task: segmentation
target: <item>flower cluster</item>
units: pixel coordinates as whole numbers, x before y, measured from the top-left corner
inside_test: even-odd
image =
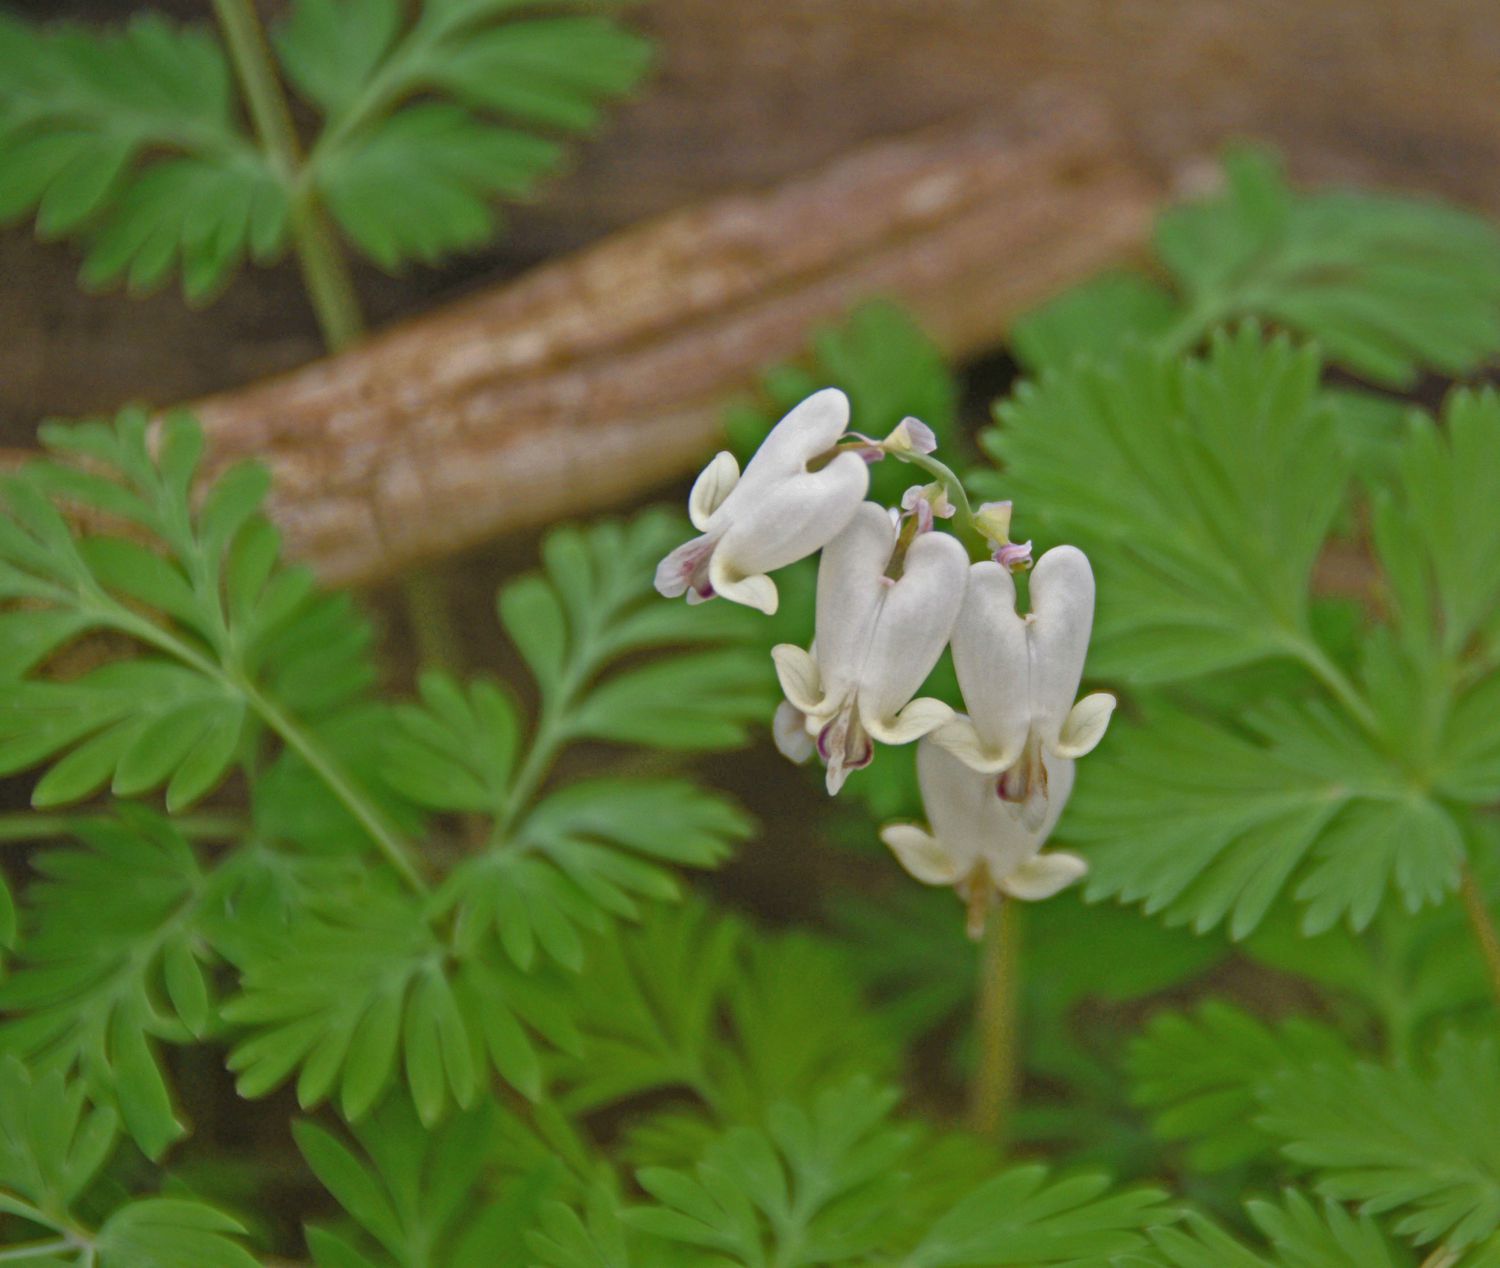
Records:
[[[1040,852],[1072,789],[1075,761],[1100,742],[1116,701],[1106,693],[1077,697],[1092,622],[1095,584],[1087,558],[1073,546],[1056,546],[1031,566],[1030,544],[1010,542],[1010,503],[989,503],[971,511],[960,481],[932,455],[936,441],[927,426],[908,418],[882,441],[849,430],[849,403],[843,392],[826,388],[803,401],[772,430],[741,476],[732,454],[719,453],[693,484],[689,514],[701,535],[669,554],[657,570],[658,591],[696,603],[718,595],[773,614],[779,597],[769,573],[820,551],[813,644],[777,646],[772,652],[785,697],[773,723],[777,746],[796,762],[820,756],[831,795],[874,756],[875,745],[918,742],[917,767],[929,826],[889,824],[881,836],[907,871],[923,883],[954,887],[968,905],[970,932],[977,936],[999,898],[1045,899],[1082,876],[1086,864],[1074,855]],[[913,464],[937,479],[908,489],[897,510],[867,500],[869,464],[889,456]],[[949,644],[967,713],[917,692]],[[1018,614],[1015,573],[1030,570],[1030,613]],[[969,540],[938,528],[946,520]]]

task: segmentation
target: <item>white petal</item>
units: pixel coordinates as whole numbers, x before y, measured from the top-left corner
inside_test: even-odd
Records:
[[[915,698],[888,721],[869,716],[864,718],[866,728],[877,741],[892,745],[909,743],[935,731],[953,718],[953,710],[945,702],[929,697]]]
[[[997,775],[1013,763],[1009,754],[993,755],[969,717],[959,714],[930,734],[934,741],[976,772]]]
[[[773,717],[772,734],[777,749],[790,760],[799,765],[804,763],[812,756],[815,749],[814,743],[806,730],[806,715],[789,701],[784,700],[778,706]]]
[[[699,475],[692,488],[689,499],[689,515],[692,523],[701,532],[708,532],[711,518],[730,494],[739,481],[740,473],[738,464],[732,453],[721,450]]]
[[[984,764],[980,769],[999,770],[1014,764],[1025,742],[1031,723],[1030,665],[1026,622],[1015,612],[1016,590],[1010,571],[995,562],[982,562],[970,567],[964,602],[952,631],[953,660],[967,710],[983,745]]]
[[[850,413],[848,398],[842,391],[828,387],[807,397],[780,420],[767,436],[745,469],[742,483],[746,492],[762,492],[764,485],[804,472],[809,461],[832,449],[847,430]]]
[[[885,826],[880,833],[880,838],[893,852],[904,869],[917,880],[927,885],[953,885],[965,874],[959,861],[933,836],[912,824],[897,823]]]
[[[772,655],[778,677],[787,701],[803,714],[815,713],[824,699],[817,663],[808,652],[793,644],[780,644],[772,648]]]
[[[1039,901],[1053,896],[1082,878],[1087,872],[1087,863],[1080,857],[1062,852],[1052,852],[1037,855],[1023,864],[1000,882],[1000,888],[1011,897],[1027,901]]]
[[[995,775],[975,772],[929,736],[919,743],[917,760],[918,776],[926,812],[934,834],[952,850],[975,860],[983,859],[991,875],[1001,882],[1038,853],[1060,815],[1073,786],[1074,762],[1042,754],[1048,777],[1048,797],[1036,805],[1037,818],[1028,824],[1025,805],[999,797]]]
[[[993,830],[995,815],[991,803],[999,804],[994,777],[977,773],[935,743],[930,735],[918,742],[917,770],[925,814],[933,832],[957,861],[966,876],[985,855]]]
[[[1060,757],[1075,759],[1086,755],[1095,748],[1104,735],[1117,702],[1114,696],[1108,693],[1099,692],[1090,694],[1077,702],[1066,717],[1058,742],[1052,750]]]
[[[723,554],[733,575],[752,575],[768,573],[811,555],[828,544],[850,523],[868,490],[869,469],[856,453],[843,453],[818,472],[799,474],[761,486],[749,497],[748,472],[720,510],[726,524],[716,555]]]
[[[1029,630],[1032,658],[1031,696],[1034,726],[1045,743],[1056,750],[1061,731],[1077,695],[1092,626],[1095,588],[1091,567],[1083,553],[1072,546],[1058,546],[1044,554],[1033,569],[1030,585],[1033,614]]]
[[[734,571],[731,561],[721,556],[717,549],[710,561],[709,576],[714,593],[727,599],[759,610],[768,615],[774,615],[779,605],[779,594],[774,582],[764,574],[745,574]]]
[[[872,730],[877,726],[892,728],[895,718],[928,676],[947,644],[963,600],[968,573],[968,557],[962,545],[952,536],[937,532],[921,535],[909,548],[901,578],[890,587],[878,614],[866,659],[858,677],[860,709]]]
[[[891,584],[883,579],[898,533],[884,509],[872,502],[861,503],[847,527],[822,551],[817,584],[815,653],[821,673],[823,691],[833,698],[844,698],[854,692],[872,640],[877,614]]]

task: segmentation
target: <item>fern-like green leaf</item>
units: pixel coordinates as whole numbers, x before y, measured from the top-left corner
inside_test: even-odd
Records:
[[[657,1202],[625,1212],[628,1223],[658,1240],[701,1249],[712,1263],[757,1268],[806,1268],[833,1263],[910,1268],[1100,1264],[1147,1246],[1142,1229],[1169,1219],[1158,1192],[1141,1189],[1109,1194],[1107,1181],[1095,1175],[1052,1180],[1041,1166],[1016,1167],[985,1178],[970,1171],[966,1182],[947,1180],[948,1196],[938,1217],[913,1226],[910,1197],[923,1189],[921,1171],[942,1153],[918,1147],[919,1133],[888,1118],[893,1099],[860,1078],[825,1089],[806,1111],[786,1102],[770,1110],[765,1128],[733,1128],[711,1141],[694,1169],[643,1168],[637,1181]]]
[[[154,290],[177,268],[190,301],[212,296],[247,255],[263,261],[279,253],[285,240],[290,204],[288,187],[247,136],[238,118],[228,62],[213,35],[144,15],[114,33],[95,33],[71,24],[39,29],[11,17],[0,19],[0,220],[35,215],[37,232],[44,237],[82,236],[88,246],[82,277],[89,286],[125,280],[133,292]]]
[[[269,481],[253,464],[230,469],[196,500],[193,487],[204,442],[196,421],[180,413],[165,420],[159,446],[148,445],[148,420],[143,411],[127,410],[114,422],[44,427],[42,437],[56,458],[32,462],[0,487],[0,592],[7,637],[32,677],[10,686],[0,707],[0,767],[10,773],[51,761],[33,796],[39,804],[71,803],[109,784],[120,795],[140,795],[165,786],[168,809],[179,811],[213,790],[257,734],[252,719],[272,730],[305,760],[316,760],[349,802],[360,796],[336,772],[337,763],[300,724],[342,710],[358,699],[373,678],[367,628],[344,599],[318,596],[308,571],[278,564],[279,536],[258,511]],[[66,681],[43,677],[48,656],[70,640],[91,630],[125,636],[141,653]],[[76,535],[63,510],[81,513],[93,528]],[[381,831],[374,812],[363,816],[366,832]]]
[[[1425,368],[1454,377],[1471,373],[1500,350],[1500,237],[1492,225],[1463,211],[1418,199],[1349,192],[1292,193],[1275,159],[1264,151],[1240,149],[1226,156],[1224,191],[1201,202],[1169,210],[1158,220],[1156,252],[1176,294],[1134,275],[1116,273],[1070,292],[1018,323],[1013,344],[1030,369],[1067,366],[1079,357],[1106,357],[1132,339],[1172,352],[1194,347],[1219,325],[1254,317],[1316,340],[1329,360],[1380,386],[1410,387]]]
[[[1344,1062],[1282,1076],[1263,1098],[1263,1126],[1282,1140],[1288,1158],[1314,1170],[1319,1189],[1331,1197],[1358,1202],[1370,1214],[1392,1213],[1391,1228],[1421,1245],[1439,1241],[1456,1252],[1475,1245],[1500,1230],[1500,1057],[1490,1039],[1449,1035],[1437,1046],[1430,1073]]]
[[[522,128],[575,135],[597,127],[603,105],[630,92],[644,75],[651,58],[650,44],[606,16],[572,12],[588,6],[581,0],[554,0],[537,7],[563,13],[517,13],[521,6],[472,0],[427,3],[409,24],[395,0],[296,0],[274,40],[289,81],[325,116],[324,131],[308,157],[310,175],[338,223],[367,256],[389,270],[413,259],[429,261],[483,244],[496,230],[495,200],[528,196],[561,161],[566,150],[554,140]]]
[[[1018,522],[1050,541],[1070,541],[1088,552],[1098,577],[1100,599],[1093,666],[1098,673],[1144,682],[1173,680],[1277,656],[1309,654],[1308,579],[1349,481],[1328,411],[1317,393],[1319,365],[1313,354],[1247,327],[1215,339],[1205,358],[1180,360],[1137,349],[1109,366],[1085,366],[1022,388],[998,410],[1000,429],[985,434],[986,447],[1003,464],[1007,493],[1016,500]]]
[[[539,1218],[539,1206],[558,1197],[562,1168],[555,1160],[531,1174],[507,1180],[502,1194],[493,1194],[489,1177],[503,1161],[504,1114],[490,1102],[451,1117],[435,1130],[426,1129],[405,1097],[394,1096],[353,1130],[353,1145],[313,1122],[302,1120],[292,1127],[299,1148],[318,1179],[349,1216],[341,1226],[321,1223],[307,1227],[307,1240],[318,1268],[417,1268],[440,1263],[446,1268],[483,1268],[525,1262],[524,1234]]]
[[[154,1158],[181,1134],[158,1050],[159,1042],[182,1043],[208,1033],[214,1020],[211,943],[205,934],[206,911],[218,882],[205,875],[188,843],[166,819],[124,807],[120,820],[101,819],[77,824],[80,847],[48,850],[33,861],[43,879],[28,891],[28,928],[20,963],[0,988],[0,1051],[15,1054],[43,1068],[79,1073],[118,1107],[123,1122],[144,1151]]]
[[[5,1204],[5,1196],[18,1197],[42,1211],[57,1215],[69,1210],[96,1176],[114,1148],[119,1118],[111,1108],[90,1106],[83,1082],[66,1080],[61,1070],[55,1067],[38,1075],[12,1055],[0,1057],[0,1212],[15,1213]]]
[[[1285,1072],[1303,1069],[1322,1061],[1352,1059],[1348,1045],[1336,1031],[1318,1022],[1293,1018],[1271,1026],[1229,1005],[1212,1001],[1190,1016],[1168,1012],[1154,1019],[1132,1045],[1130,1059],[1137,1103],[1153,1111],[1153,1129],[1164,1139],[1188,1142],[1187,1160],[1197,1172],[1213,1172],[1265,1158],[1277,1142],[1256,1124],[1261,1092]]]
[[[1171,1268],[1415,1268],[1416,1258],[1409,1250],[1386,1235],[1377,1222],[1367,1216],[1352,1215],[1344,1208],[1328,1200],[1318,1205],[1301,1193],[1288,1189],[1277,1203],[1261,1200],[1246,1203],[1247,1214],[1276,1256],[1274,1260],[1250,1249],[1200,1215],[1190,1212],[1182,1228],[1156,1230],[1153,1235],[1160,1263]],[[1466,1261],[1462,1268],[1480,1268],[1479,1264]]]
[[[553,1041],[576,1047],[578,1034],[545,983],[527,977],[504,963],[476,957],[457,962],[419,904],[387,892],[358,890],[306,913],[282,938],[258,948],[243,964],[243,991],[222,1010],[227,1020],[251,1030],[234,1048],[228,1061],[244,1097],[262,1096],[297,1072],[297,1094],[303,1107],[312,1107],[336,1092],[345,1117],[357,1121],[382,1099],[401,1071],[424,1124],[438,1123],[453,1104],[466,1108],[478,1103],[491,1069],[532,1097],[541,1091],[541,1065],[531,1032],[540,1031]]]
[[[893,1077],[898,1067],[896,1047],[871,1017],[850,979],[847,961],[833,946],[803,934],[751,938],[739,921],[713,916],[699,903],[653,909],[639,927],[609,938],[594,939],[567,1006],[584,1034],[577,1056],[559,1061],[559,1099],[571,1113],[588,1113],[650,1094],[683,1094],[723,1122],[758,1123],[769,1106],[784,1100],[805,1100],[818,1088],[861,1073]],[[675,1143],[661,1136],[638,1142],[641,1150],[658,1156]]]
[[[1070,810],[1067,827],[1071,840],[1091,847],[1090,898],[1115,896],[1204,931],[1228,920],[1231,935],[1243,938],[1263,919],[1272,902],[1295,877],[1294,896],[1304,904],[1303,930],[1315,934],[1345,918],[1356,931],[1368,925],[1392,888],[1412,911],[1455,891],[1465,850],[1459,827],[1446,808],[1405,784],[1400,771],[1352,725],[1325,707],[1277,704],[1245,717],[1243,733],[1171,709],[1152,713],[1146,725],[1123,727],[1110,743],[1110,760],[1095,763]]]

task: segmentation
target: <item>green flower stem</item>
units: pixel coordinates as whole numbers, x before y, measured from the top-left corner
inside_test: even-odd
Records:
[[[302,275],[327,347],[336,353],[361,338],[364,325],[348,264],[327,216],[305,179],[305,165],[288,104],[273,63],[262,27],[251,0],[213,0],[215,11],[260,144],[273,167],[292,192],[291,232]]]
[[[968,495],[959,476],[943,462],[929,455],[898,451],[890,455],[901,461],[917,467],[932,476],[943,485],[949,500],[955,508],[954,524],[968,549],[971,559],[978,561],[989,559],[993,552],[990,541],[978,527]]]
[[[1498,1005],[1500,1005],[1500,934],[1497,930],[1490,910],[1470,868],[1464,865],[1459,893],[1475,940],[1485,963],[1491,987]]]
[[[975,1133],[997,1143],[1004,1142],[1016,1089],[1018,1058],[1018,1021],[1020,930],[1019,914],[1013,902],[1004,900],[989,911],[979,952],[980,967],[975,1019],[977,1050],[976,1066],[971,1088],[969,1124]]]

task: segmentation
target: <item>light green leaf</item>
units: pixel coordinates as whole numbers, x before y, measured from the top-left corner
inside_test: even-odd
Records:
[[[1403,774],[1349,722],[1322,705],[1276,704],[1243,716],[1239,731],[1174,710],[1154,711],[1143,726],[1120,725],[1088,769],[1063,827],[1070,840],[1089,848],[1089,898],[1116,897],[1204,931],[1226,921],[1234,938],[1250,934],[1288,884],[1304,907],[1303,930],[1316,934],[1343,918],[1356,930],[1369,924],[1389,890],[1398,893],[1410,911],[1440,901],[1457,887],[1464,848],[1457,824],[1445,809],[1405,783]]]
[[[188,843],[169,822],[138,808],[124,807],[120,819],[81,820],[76,828],[81,847],[54,849],[38,856],[33,864],[44,879],[28,891],[28,931],[17,966],[0,988],[0,1009],[7,1017],[0,1029],[0,1050],[86,1076],[115,1100],[127,1130],[152,1158],[181,1134],[158,1050],[160,1042],[183,1043],[204,1032],[213,1010],[204,968],[214,961],[204,925],[216,881],[203,873]]]
[[[287,181],[274,171],[237,119],[229,67],[216,38],[196,28],[176,26],[155,15],[142,15],[116,32],[95,33],[71,24],[40,29],[8,16],[0,21],[0,216],[17,219],[34,212],[39,236],[82,236],[88,246],[81,277],[89,287],[125,280],[134,292],[155,289],[179,268],[188,300],[203,301],[218,291],[248,254],[262,261],[278,253],[285,240],[289,208]]]
[[[1098,578],[1099,598],[1094,671],[1139,682],[1169,681],[1275,657],[1309,655],[1308,580],[1348,484],[1348,469],[1317,387],[1317,357],[1249,327],[1217,338],[1202,359],[1178,360],[1136,349],[1109,365],[1087,365],[1023,386],[997,412],[1001,427],[985,435],[986,446],[1001,463],[1022,535],[1076,544],[1088,553]]]
[[[1500,1229],[1500,1057],[1490,1039],[1449,1035],[1436,1047],[1430,1073],[1409,1069],[1390,1069],[1368,1064],[1328,1064],[1279,1079],[1263,1099],[1263,1126],[1282,1140],[1288,1158],[1315,1171],[1319,1190],[1334,1199],[1358,1201],[1367,1214],[1393,1213],[1392,1229],[1422,1245],[1438,1241],[1457,1251],[1472,1246]]]
[[[1075,289],[1018,322],[1014,346],[1029,369],[1064,368],[1080,356],[1109,354],[1135,339],[1170,353],[1193,348],[1219,326],[1252,317],[1316,341],[1329,360],[1378,385],[1409,388],[1425,368],[1453,377],[1469,375],[1500,350],[1500,236],[1490,224],[1464,211],[1415,198],[1343,191],[1294,193],[1287,185],[1277,160],[1265,151],[1240,147],[1226,154],[1224,189],[1211,197],[1163,212],[1155,234],[1156,254],[1172,281],[1176,296],[1133,274],[1112,274]]]

